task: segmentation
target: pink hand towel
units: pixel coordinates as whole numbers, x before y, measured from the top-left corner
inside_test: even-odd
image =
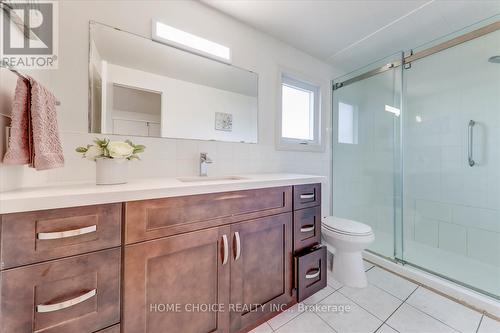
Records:
[[[57,121],[56,104],[56,98],[52,93],[33,79],[29,77],[31,86],[31,107],[30,111],[31,115],[33,151],[33,167],[39,170],[43,170],[60,167],[64,166],[64,159],[63,152],[59,136]]]
[[[3,160],[3,163],[8,164],[14,164],[19,165],[31,163],[30,141],[30,120],[29,116],[30,96],[29,83],[24,78],[18,78],[11,113],[11,126],[9,142],[6,153]]]

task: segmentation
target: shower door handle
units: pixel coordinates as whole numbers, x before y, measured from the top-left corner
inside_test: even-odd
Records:
[[[476,124],[474,120],[470,120],[468,124],[468,137],[467,135],[468,141],[468,163],[470,167],[472,167],[476,164],[473,158],[473,128],[475,124]]]

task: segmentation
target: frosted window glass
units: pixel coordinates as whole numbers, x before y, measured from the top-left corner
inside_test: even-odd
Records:
[[[357,121],[356,112],[353,105],[342,103],[340,101],[338,111],[338,142],[348,144],[357,144]]]
[[[282,84],[282,137],[289,138],[307,140],[314,140],[314,92]]]

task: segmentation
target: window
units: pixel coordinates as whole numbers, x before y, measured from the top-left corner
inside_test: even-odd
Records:
[[[279,136],[278,148],[297,150],[321,150],[320,129],[320,87],[282,73],[281,78],[280,107],[278,111],[278,128]]]
[[[358,128],[357,123],[357,110],[355,110],[354,106],[346,103],[339,102],[338,109],[338,142],[348,144],[358,144],[357,132]]]

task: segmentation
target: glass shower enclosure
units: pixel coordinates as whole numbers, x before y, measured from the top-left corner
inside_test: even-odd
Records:
[[[498,19],[492,23],[484,24],[481,28],[471,27],[469,31],[415,49],[413,55],[395,54],[366,69],[334,81],[333,104],[333,215],[369,224],[374,229],[376,240],[368,250],[382,256],[415,266],[500,300],[500,23]]]

